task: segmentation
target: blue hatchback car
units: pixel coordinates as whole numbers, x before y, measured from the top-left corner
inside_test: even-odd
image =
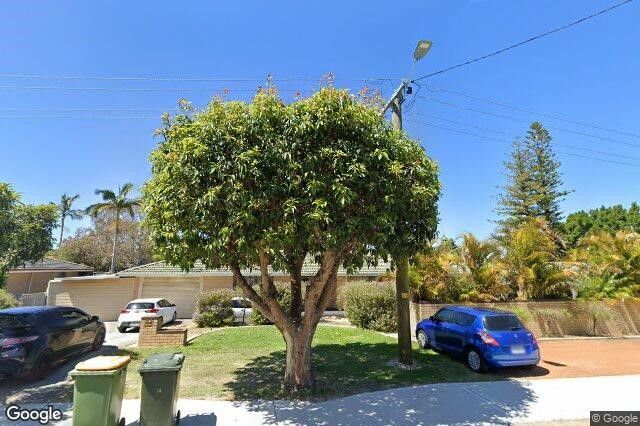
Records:
[[[489,367],[525,366],[534,367],[540,362],[540,350],[535,336],[525,328],[516,315],[511,312],[488,308],[465,306],[449,306],[439,310],[432,316],[419,322],[416,327],[416,337],[421,348],[432,348],[463,356],[469,368],[478,373],[486,372]]]

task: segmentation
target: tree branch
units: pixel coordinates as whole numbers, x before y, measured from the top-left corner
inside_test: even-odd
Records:
[[[273,317],[272,322],[279,328],[287,329],[288,332],[293,333],[295,327],[291,317],[287,315],[277,300],[277,290],[274,285],[269,276],[268,269],[269,262],[267,254],[262,247],[261,243],[257,241],[256,245],[259,253],[263,300],[268,306]]]

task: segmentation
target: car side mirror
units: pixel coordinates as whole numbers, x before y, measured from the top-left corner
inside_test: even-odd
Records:
[[[430,321],[435,321],[435,319],[433,315],[428,318]]]
[[[173,303],[169,306],[173,307],[176,307],[176,304]]]
[[[91,316],[91,322],[95,322],[99,321],[99,317],[94,315],[95,316]]]

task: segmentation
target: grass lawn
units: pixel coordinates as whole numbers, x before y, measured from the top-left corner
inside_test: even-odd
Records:
[[[120,352],[132,355],[134,361],[129,365],[125,394],[125,398],[140,398],[140,376],[137,371],[143,359],[153,352],[180,351],[186,355],[181,377],[180,398],[237,400],[286,398],[280,388],[284,370],[285,345],[281,336],[275,326],[256,326],[231,328],[212,332],[199,337],[186,347],[138,348]],[[352,328],[331,326],[319,326],[313,342],[312,362],[317,382],[316,388],[307,398],[312,399],[323,399],[388,388],[438,382],[450,382],[492,380],[489,376],[478,375],[470,371],[459,361],[432,351],[419,350],[415,345],[414,356],[423,368],[411,371],[390,367],[385,364],[397,357],[397,340],[371,331]]]

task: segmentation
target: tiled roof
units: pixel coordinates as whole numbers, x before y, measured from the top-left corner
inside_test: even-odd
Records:
[[[41,260],[36,262],[26,262],[21,266],[11,269],[15,271],[25,271],[29,270],[38,271],[50,270],[61,271],[83,271],[92,272],[93,268],[89,266],[81,264],[70,262],[60,260],[48,257],[46,257]]]
[[[207,268],[198,260],[188,273],[183,271],[178,267],[168,265],[163,262],[155,262],[130,268],[117,273],[117,275],[122,277],[141,276],[179,276],[188,274],[192,275],[215,276],[232,276],[230,269],[211,269]],[[378,276],[383,274],[390,270],[391,266],[389,262],[379,261],[377,266],[365,266],[359,270],[349,275],[372,276]],[[320,266],[311,260],[307,260],[303,265],[302,272],[302,276],[311,276],[315,274]],[[244,276],[259,276],[260,272],[258,267],[251,269],[246,269],[242,271]],[[284,272],[275,271],[270,266],[269,271],[269,275],[288,275]],[[338,275],[347,275],[346,270],[341,267],[338,272]]]

